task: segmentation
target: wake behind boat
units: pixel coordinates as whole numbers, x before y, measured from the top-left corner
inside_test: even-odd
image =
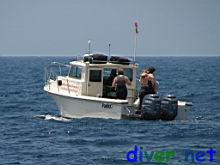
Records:
[[[135,119],[156,120],[154,119],[171,120],[178,119],[183,120],[187,119],[187,114],[191,109],[192,103],[190,102],[178,101],[175,96],[171,95],[164,96],[154,95],[148,95],[144,97],[141,113],[136,113],[138,109],[136,103],[138,98],[138,94],[136,86],[137,81],[136,78],[138,65],[125,57],[113,56],[97,53],[90,53],[85,55],[80,59],[78,57],[76,61],[72,61],[67,65],[54,62],[46,68],[46,78],[44,90],[52,96],[58,106],[62,117],[73,118],[93,117],[94,118],[105,118],[120,119],[124,118],[131,119]],[[116,94],[114,90],[112,90],[112,72],[120,68],[124,69],[124,74],[128,77],[131,82],[131,86],[127,86],[128,94],[126,100],[121,100],[116,98]]]

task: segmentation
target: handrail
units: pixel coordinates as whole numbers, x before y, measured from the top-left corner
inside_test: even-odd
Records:
[[[45,85],[48,83],[49,85],[49,90],[50,88],[50,83],[49,83],[47,82],[51,79],[57,78],[57,76],[61,76],[62,74],[62,68],[65,67],[69,68],[72,66],[68,64],[65,64],[57,62],[51,62],[51,64],[50,64],[44,68],[44,73],[45,71],[44,77],[45,81]],[[58,67],[58,71],[59,69],[58,73],[52,69],[54,67]]]
[[[69,83],[68,79],[67,77],[67,81],[68,91],[70,95]]]
[[[137,93],[137,89],[131,88],[126,89],[129,91],[131,91],[131,96],[127,96],[127,98],[132,99],[132,103],[133,102],[138,98]]]

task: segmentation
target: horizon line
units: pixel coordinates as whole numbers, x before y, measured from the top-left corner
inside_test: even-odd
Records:
[[[136,56],[137,57],[220,57],[220,54],[139,54],[137,55]],[[0,54],[0,57],[68,57],[83,56],[84,54],[79,55],[73,54]],[[121,56],[130,57],[130,58],[134,57],[134,55],[119,54],[119,53],[117,54],[111,54],[111,56]],[[106,55],[108,55],[107,53]]]

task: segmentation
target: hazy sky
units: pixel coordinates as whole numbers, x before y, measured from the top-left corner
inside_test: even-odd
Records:
[[[134,32],[133,24],[134,20],[138,20],[140,33],[138,35],[137,54],[220,54],[220,0],[0,0],[0,55],[5,54],[46,54],[50,55],[65,54],[78,54],[85,53],[88,48],[87,41],[92,40],[92,50],[100,52],[108,52],[108,43],[111,42],[111,53],[133,54]]]

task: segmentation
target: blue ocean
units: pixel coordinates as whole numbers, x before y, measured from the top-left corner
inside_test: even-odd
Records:
[[[189,115],[189,119],[185,121],[150,121],[128,120],[98,119],[90,118],[78,119],[74,119],[66,121],[60,119],[58,109],[55,103],[49,95],[43,91],[44,81],[44,68],[50,63],[54,61],[68,63],[74,57],[0,57],[0,165],[15,165],[19,164],[30,165],[81,165],[90,164],[101,165],[106,164],[110,165],[117,164],[121,165],[126,164],[167,164],[171,165],[186,164],[220,165],[220,57],[137,57],[137,61],[140,65],[138,71],[153,65],[156,69],[156,75],[157,79],[160,83],[160,94],[172,94],[176,95],[178,99],[193,102],[192,110]],[[46,116],[43,118],[38,116]]]

